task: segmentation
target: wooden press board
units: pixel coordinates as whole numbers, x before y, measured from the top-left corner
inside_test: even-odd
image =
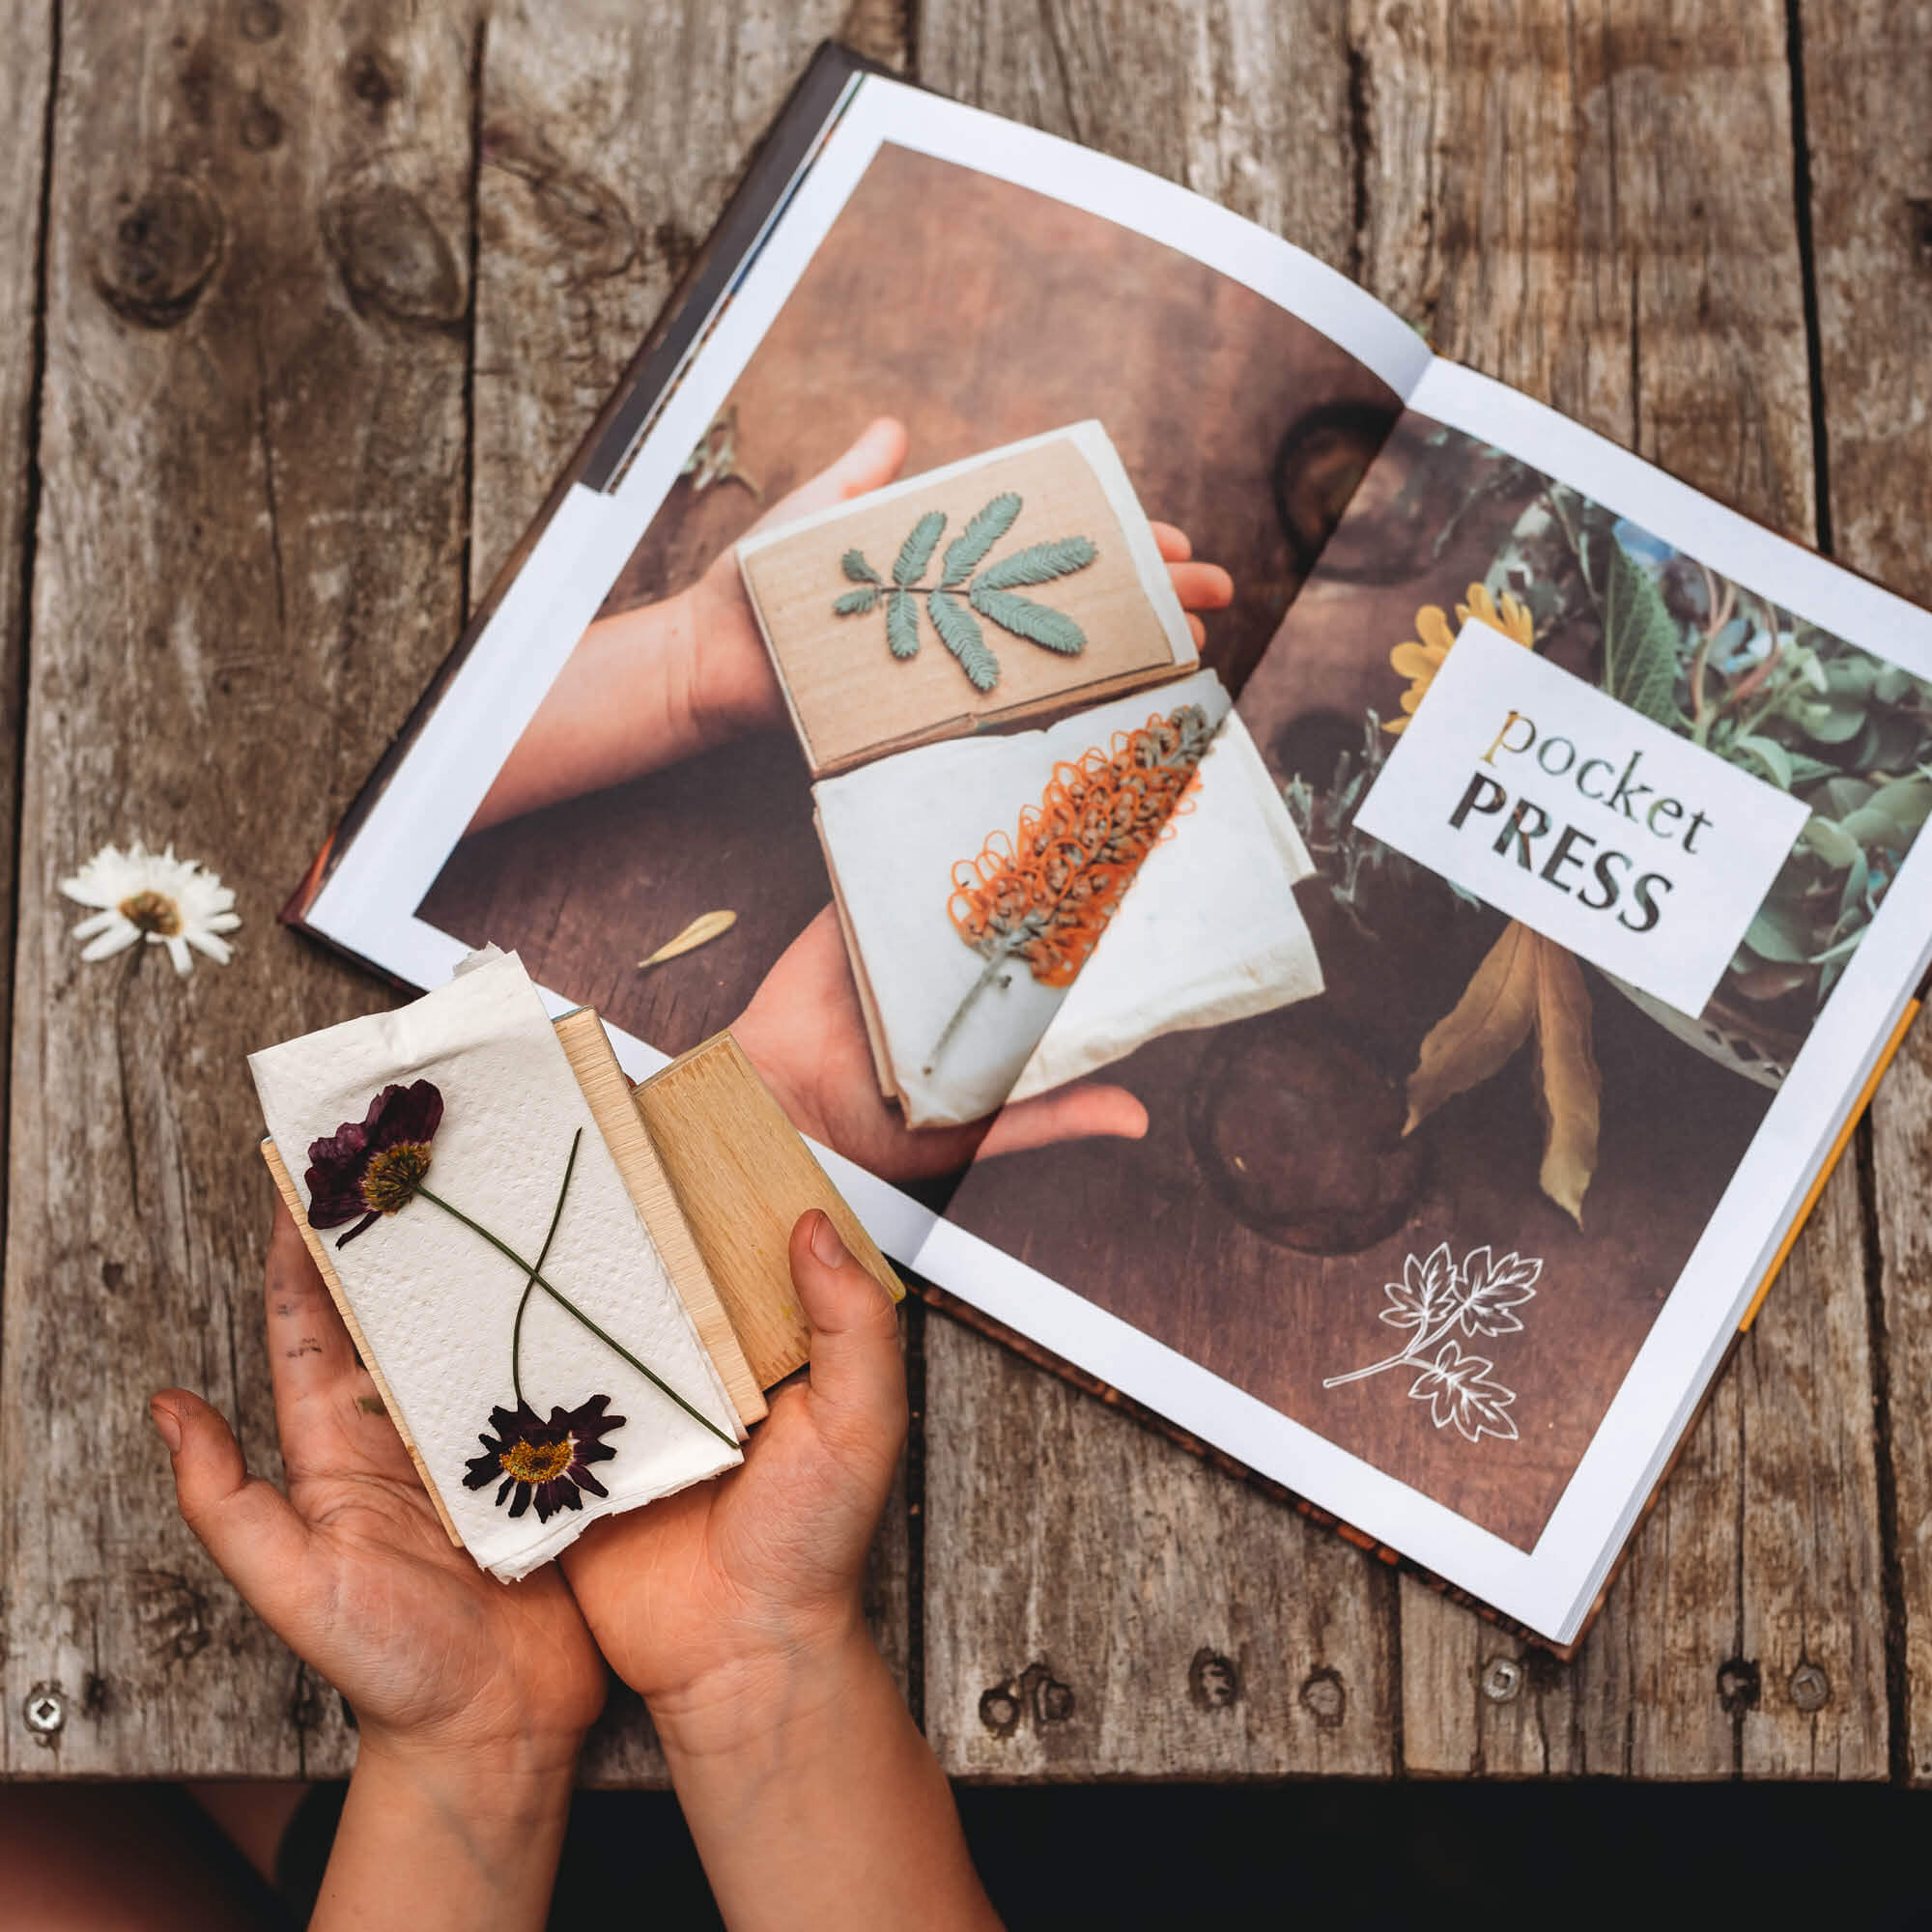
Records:
[[[728,1034],[713,1037],[634,1091],[623,1075],[595,1010],[579,1008],[554,1026],[603,1137],[742,1422],[749,1427],[769,1413],[763,1391],[805,1364],[810,1337],[789,1276],[788,1235],[799,1214],[815,1206],[829,1213],[850,1250],[897,1301],[905,1291]],[[308,1222],[303,1199],[270,1139],[263,1139],[262,1154],[450,1539],[462,1544],[335,1273],[327,1246]]]

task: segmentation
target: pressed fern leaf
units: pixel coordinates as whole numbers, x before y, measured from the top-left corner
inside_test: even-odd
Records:
[[[985,644],[980,627],[970,612],[949,592],[941,588],[928,594],[928,611],[943,644],[957,659],[974,688],[982,693],[992,690],[1000,673],[997,661]]]
[[[919,648],[916,597],[906,589],[895,589],[889,597],[887,609],[887,639],[893,657],[902,660],[915,656]]]
[[[1008,589],[1015,586],[1042,584],[1084,568],[1093,562],[1098,554],[1094,542],[1083,536],[1073,536],[1032,545],[998,561],[981,573],[976,584],[991,589]]]
[[[944,512],[930,511],[921,517],[905,540],[893,568],[894,582],[902,587],[916,584],[933,553],[947,521]]]
[[[860,551],[855,547],[844,553],[840,559],[842,571],[848,580],[858,583],[880,585],[882,581]]]
[[[1010,528],[1024,504],[1020,495],[1007,491],[995,497],[970,520],[967,526],[946,550],[942,573],[944,586],[954,587],[964,582],[994,544]]]
[[[871,611],[877,603],[880,593],[879,588],[870,583],[842,594],[834,603],[834,612],[839,615],[863,614]]]
[[[970,587],[969,598],[975,610],[1006,630],[1062,655],[1077,655],[1083,650],[1086,640],[1083,630],[1070,616],[1009,590],[987,586],[983,579]]]

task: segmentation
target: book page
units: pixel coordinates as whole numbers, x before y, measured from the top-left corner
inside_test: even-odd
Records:
[[[949,1221],[1122,1321],[1531,1559],[1576,1529],[1576,1577],[1593,1578],[1617,1548],[1611,1452],[1642,1435],[1612,1408],[1650,1407],[1653,1454],[1624,1465],[1625,1503],[1639,1501],[1669,1439],[1657,1418],[1686,1414],[1926,959],[1926,910],[1905,874],[1932,806],[1932,629],[1924,615],[1790,546],[1498,386],[1437,363],[1375,464],[1236,705],[1316,866],[1297,894],[1320,957],[1321,991],[1259,1017],[1148,1041],[1098,1075],[1146,1110],[1144,1138],[1075,1142],[976,1164],[949,1204]]]

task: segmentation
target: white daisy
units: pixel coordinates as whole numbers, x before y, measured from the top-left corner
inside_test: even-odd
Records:
[[[74,875],[60,881],[60,891],[72,901],[99,909],[72,928],[73,937],[86,942],[81,957],[90,961],[107,958],[145,939],[151,944],[165,945],[179,976],[191,972],[190,946],[225,965],[233,951],[220,934],[236,929],[242,922],[233,909],[235,893],[196,862],[177,859],[171,844],[163,854],[150,853],[138,839],[125,853],[112,844],[103,846]]]

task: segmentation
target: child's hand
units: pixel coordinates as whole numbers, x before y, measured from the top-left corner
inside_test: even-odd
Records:
[[[732,549],[724,549],[682,596],[689,612],[692,708],[703,745],[783,722],[786,708]],[[908,441],[904,424],[890,416],[875,419],[833,464],[788,494],[747,528],[746,536],[799,519],[892,483],[905,461]]]
[[[896,1108],[881,1097],[853,975],[834,907],[827,906],[779,958],[730,1030],[799,1131],[844,1154],[884,1179],[903,1180],[956,1171],[976,1158],[1090,1137],[1142,1138],[1150,1126],[1146,1107],[1129,1091],[1112,1083],[1085,1080],[1005,1107],[988,1120],[958,1126],[910,1129]]]
[[[449,1542],[287,1209],[277,1203],[266,1271],[267,1327],[288,1495],[246,1472],[241,1449],[220,1414],[184,1389],[161,1391],[150,1406],[172,1454],[180,1511],[227,1577],[276,1634],[351,1702],[364,1751],[497,1770],[567,1768],[605,1697],[605,1673],[567,1587],[553,1568],[506,1587]]]
[[[884,1291],[845,1251],[828,1218],[814,1209],[795,1225],[790,1243],[790,1270],[811,1328],[810,1384],[783,1389],[752,1437],[742,1468],[642,1509],[594,1523],[560,1558],[582,1612],[611,1665],[650,1703],[661,1728],[691,1720],[754,1727],[822,1663],[865,1639],[861,1608],[861,1575],[905,1435],[908,1411],[895,1312]]]

